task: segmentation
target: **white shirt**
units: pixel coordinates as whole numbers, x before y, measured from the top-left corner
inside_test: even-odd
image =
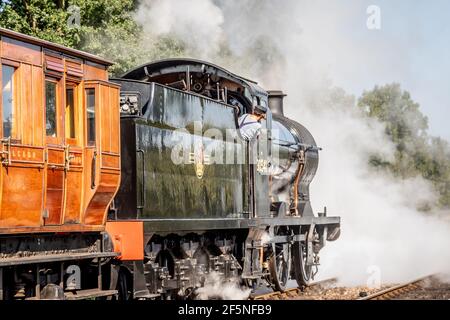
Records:
[[[250,114],[245,114],[241,116],[238,118],[239,129],[242,136],[245,140],[250,141],[256,136],[257,136],[262,126],[260,122],[252,118]]]

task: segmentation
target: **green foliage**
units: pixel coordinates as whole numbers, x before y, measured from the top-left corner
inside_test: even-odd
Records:
[[[69,14],[66,9],[65,1],[39,0],[31,0],[17,1],[11,0],[9,1],[0,1],[0,26],[26,34],[71,47],[75,46],[79,38],[78,30],[69,27],[67,21],[69,18]]]
[[[156,41],[152,39],[145,39],[141,28],[135,21],[133,17],[138,1],[130,0],[29,0],[22,1],[16,0],[0,1],[0,26],[26,34],[95,54],[114,61],[115,65],[110,68],[110,72],[114,75],[118,75],[131,68],[148,61],[169,56],[181,56],[185,49],[182,43],[168,37],[161,37]],[[67,23],[74,14],[73,7],[80,16],[80,26]]]
[[[75,45],[78,49],[92,53],[113,60],[116,64],[110,69],[110,73],[117,74],[135,65],[142,52],[139,52],[140,47],[140,38],[141,30],[133,18],[133,12],[135,8],[135,4],[133,0],[99,0],[95,1],[83,0],[71,0],[71,4],[79,7],[81,16],[81,25],[79,29],[80,37],[80,41]]]
[[[402,90],[399,84],[394,83],[383,86],[376,86],[372,91],[365,91],[358,101],[358,106],[370,117],[376,118],[385,124],[386,133],[396,147],[395,160],[387,161],[375,155],[370,157],[369,163],[376,168],[390,170],[393,174],[402,178],[413,177],[419,175],[432,182],[440,196],[438,205],[450,209],[450,148],[447,142],[441,138],[431,137],[427,134],[428,120],[420,111],[420,105],[413,101],[409,93]],[[430,208],[425,206],[424,210]]]

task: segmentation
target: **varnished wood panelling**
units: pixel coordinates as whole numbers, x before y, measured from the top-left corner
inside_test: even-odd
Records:
[[[46,199],[45,208],[48,212],[48,218],[44,221],[46,226],[47,225],[61,224],[63,210],[65,173],[64,169],[65,165],[65,156],[64,149],[58,148],[47,148],[47,169],[46,192]]]
[[[119,89],[113,87],[109,89],[110,95],[110,110],[111,124],[110,126],[111,130],[111,152],[116,153],[120,153],[120,122],[119,99]]]
[[[37,147],[17,145],[12,145],[10,152],[11,152],[10,157],[13,164],[24,163],[30,165],[37,165],[43,167],[44,163],[44,153],[45,151],[43,147]]]
[[[61,73],[61,75],[64,71],[64,61],[62,57],[60,55],[60,57],[49,55],[45,55],[45,70],[48,72],[54,72]]]
[[[48,166],[64,166],[65,159],[64,156],[64,150],[62,149],[52,148],[48,148],[47,150]]]
[[[43,73],[42,67],[32,66],[32,98],[33,104],[32,108],[33,128],[33,144],[35,145],[42,146],[44,142],[44,127],[44,98],[43,94],[44,90]]]
[[[84,178],[83,189],[84,193],[83,204],[84,211],[85,211],[96,190],[97,187],[91,188],[91,172],[92,164],[94,156],[94,152],[98,152],[92,148],[86,148],[84,154]],[[97,157],[96,162],[96,176],[95,180],[97,185],[99,173],[99,160]]]
[[[110,202],[115,194],[117,190],[117,186],[119,182],[120,178],[120,174],[109,174],[102,172],[100,182],[97,190],[94,196],[90,202],[88,206],[86,214],[84,223],[88,225],[99,225],[104,224],[107,210]]]
[[[102,152],[102,169],[120,169],[120,158],[119,154],[114,154]]]
[[[28,64],[22,63],[19,69],[20,83],[20,103],[19,107],[20,111],[21,135],[21,140],[22,144],[32,144],[33,142],[34,121],[33,116],[33,110],[34,104],[32,98],[32,66]]]
[[[75,150],[73,149],[75,148],[70,148],[70,153],[69,151],[70,156],[70,160],[69,162],[71,171],[73,169],[83,169],[83,151],[79,149]]]
[[[15,99],[17,106],[17,134],[9,151],[10,164],[0,166],[0,233],[98,231],[104,230],[104,224],[109,205],[118,189],[120,178],[119,89],[114,85],[108,83],[107,62],[69,49],[63,49],[45,42],[0,30],[2,35],[1,42],[1,60],[17,69],[15,76]],[[57,82],[57,137],[46,137],[45,114],[45,78]],[[86,118],[85,93],[85,80],[89,80],[86,85],[96,87],[96,145],[87,147],[85,141]],[[75,117],[76,139],[66,135],[64,124],[66,104],[66,84],[76,87],[76,105]],[[92,162],[95,157],[95,184],[92,188]],[[26,43],[8,37],[30,42]]]
[[[36,65],[42,65],[41,47],[36,45],[31,44],[20,41],[3,36],[1,37],[2,47],[2,57]]]
[[[24,226],[30,227],[33,226],[40,226],[41,220],[43,192],[42,191],[44,170],[39,168],[19,167],[12,166],[8,167],[2,166],[2,199],[0,215],[0,228],[6,228]]]
[[[47,171],[47,187],[46,191],[47,195],[45,208],[48,210],[48,217],[45,221],[45,225],[53,225],[61,223],[62,210],[64,193],[63,184],[64,186],[64,170],[61,168],[54,168]]]
[[[70,150],[70,156],[71,156],[69,169],[66,174],[66,197],[64,215],[64,223],[80,223],[81,212],[83,185],[83,152],[80,150]]]
[[[64,223],[80,223],[81,207],[81,191],[83,188],[82,171],[78,169],[71,169],[67,174],[67,186],[65,207],[64,218]]]
[[[106,81],[108,78],[108,74],[105,67],[104,66],[96,65],[92,65],[88,63],[84,63],[84,76],[86,80],[101,80]]]
[[[106,85],[101,85],[100,88],[101,88],[100,92],[101,96],[100,95],[101,129],[101,145],[102,151],[106,151],[109,152],[111,147],[111,113],[109,109],[110,105],[109,94],[109,89]]]
[[[66,71],[68,76],[70,76],[82,78],[84,74],[83,70],[83,66],[81,62],[79,61],[77,61],[66,59]]]
[[[116,86],[111,88],[107,83],[100,83],[100,97],[97,108],[100,112],[99,119],[101,125],[99,129],[99,133],[100,143],[97,144],[100,148],[101,159],[96,159],[101,161],[101,171],[98,176],[98,184],[95,191],[91,199],[87,200],[88,205],[86,209],[84,220],[85,224],[100,224],[105,221],[107,209],[114,196],[117,191],[120,180],[120,157],[118,153],[111,153],[112,147],[112,134],[118,134],[119,130],[119,117],[114,117],[113,113],[119,113],[119,105],[118,101],[111,101],[111,90],[117,90]],[[118,140],[115,141],[118,145]]]

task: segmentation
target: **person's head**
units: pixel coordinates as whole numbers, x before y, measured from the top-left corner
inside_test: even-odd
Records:
[[[257,116],[258,121],[266,117],[265,111],[261,106],[257,105],[253,107],[252,113],[256,118]]]

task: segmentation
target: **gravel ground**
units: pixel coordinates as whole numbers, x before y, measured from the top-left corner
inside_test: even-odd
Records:
[[[431,280],[425,280],[421,287],[413,291],[402,294],[395,298],[394,300],[450,300],[450,282],[444,282],[436,278],[432,278]]]
[[[296,300],[352,300],[357,299],[363,296],[369,295],[376,292],[384,289],[390,287],[388,284],[387,286],[383,286],[379,289],[375,288],[369,288],[364,286],[352,287],[315,287],[307,288],[300,296],[293,298]]]
[[[364,286],[352,287],[333,287],[332,285],[322,286],[315,286],[308,288],[299,296],[292,298],[294,300],[354,300],[388,288],[397,285],[395,284],[382,285],[381,288],[369,288]],[[393,299],[397,300],[450,300],[450,281],[443,281],[437,278],[432,278],[422,282],[418,288],[410,292],[404,293]]]

